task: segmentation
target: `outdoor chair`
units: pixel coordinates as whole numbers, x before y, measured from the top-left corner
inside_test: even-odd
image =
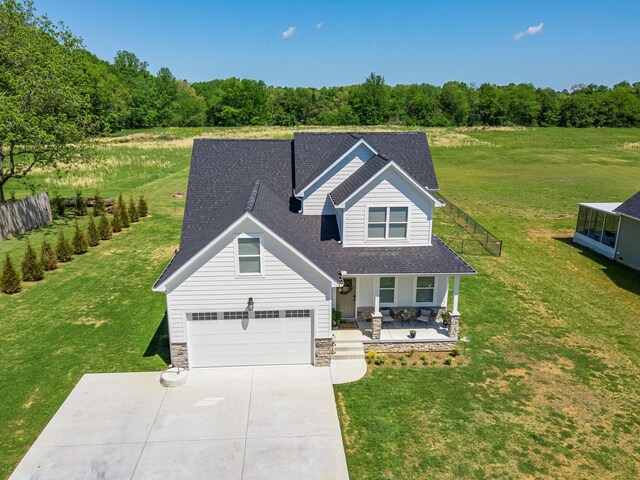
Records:
[[[394,323],[394,319],[391,315],[390,309],[381,309],[380,312],[382,314],[381,327],[383,328],[385,324],[390,324],[392,327]]]
[[[435,316],[434,312],[435,313],[433,309],[420,309],[420,314],[415,318],[416,322],[421,322],[427,324],[427,326],[429,326],[434,318]]]

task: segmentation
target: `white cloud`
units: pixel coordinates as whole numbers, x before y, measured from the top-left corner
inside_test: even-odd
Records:
[[[284,40],[290,39],[295,33],[296,32],[296,28],[292,26],[291,25],[288,29],[281,33]]]
[[[325,24],[326,22],[324,21],[322,21],[318,23],[315,26],[316,30],[320,30]]]
[[[541,33],[544,27],[543,23],[538,24],[540,25],[530,26],[524,31],[519,32],[514,35],[513,37],[514,41],[517,41],[521,39],[526,36],[530,36],[535,35]]]

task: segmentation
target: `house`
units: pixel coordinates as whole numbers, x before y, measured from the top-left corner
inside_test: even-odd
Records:
[[[415,314],[435,308],[439,311],[447,308],[450,283],[454,283],[450,327],[440,347],[451,348],[457,339],[459,317],[458,306],[460,278],[476,272],[432,232],[433,210],[444,205],[433,193],[439,190],[425,133],[407,132],[401,133],[296,133],[293,140],[194,140],[194,144],[180,247],[152,289],[166,294],[172,364],[191,367],[233,365],[288,364],[329,365],[332,352],[332,309],[339,308],[344,317],[370,320],[372,341],[380,341],[381,310],[406,306]]]
[[[609,258],[617,261],[637,270],[640,270],[640,191],[622,203],[580,203],[579,208],[576,228],[573,238],[574,242],[591,249]]]

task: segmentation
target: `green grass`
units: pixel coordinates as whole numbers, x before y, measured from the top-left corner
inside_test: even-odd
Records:
[[[640,472],[640,274],[568,243],[579,201],[612,201],[625,199],[640,188],[640,150],[623,148],[624,143],[640,140],[640,129],[532,129],[521,131],[458,131],[430,130],[434,158],[442,193],[505,241],[502,258],[471,254],[464,256],[479,272],[479,276],[461,281],[462,334],[471,337],[462,365],[436,368],[376,367],[364,380],[336,388],[351,478],[637,478]],[[41,171],[35,179],[42,185],[70,196],[79,185],[90,196],[97,187],[104,196],[144,194],[149,199],[151,216],[53,273],[16,296],[0,295],[0,354],[6,379],[0,404],[0,477],[8,475],[85,372],[156,370],[164,368],[163,336],[164,297],[149,290],[178,244],[184,200],[171,198],[173,192],[186,190],[190,136],[288,138],[295,129],[275,128],[236,129],[158,129],[118,134],[101,145],[103,164],[56,179]],[[24,237],[0,243],[0,255],[9,252],[18,263],[24,247]],[[465,233],[438,213],[435,233],[465,237]],[[44,235],[56,235],[51,227],[27,235],[37,248]],[[21,197],[27,192],[16,182],[7,187]],[[71,220],[62,222],[71,233]]]

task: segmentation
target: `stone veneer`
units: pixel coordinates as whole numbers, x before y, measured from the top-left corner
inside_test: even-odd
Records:
[[[333,338],[315,338],[315,361],[314,365],[318,367],[325,366],[330,366],[333,352]]]
[[[450,314],[450,316],[448,330],[449,337],[453,339],[457,339],[458,337],[459,331],[459,327],[460,315],[458,315]]]
[[[408,353],[412,350],[417,351],[449,351],[456,347],[456,343],[455,339],[450,341],[417,342],[367,342],[363,344],[364,350],[365,352],[372,351],[379,353]]]
[[[189,366],[187,348],[187,344],[184,342],[180,343],[172,343],[170,346],[171,359],[172,365],[177,367],[188,368]]]

